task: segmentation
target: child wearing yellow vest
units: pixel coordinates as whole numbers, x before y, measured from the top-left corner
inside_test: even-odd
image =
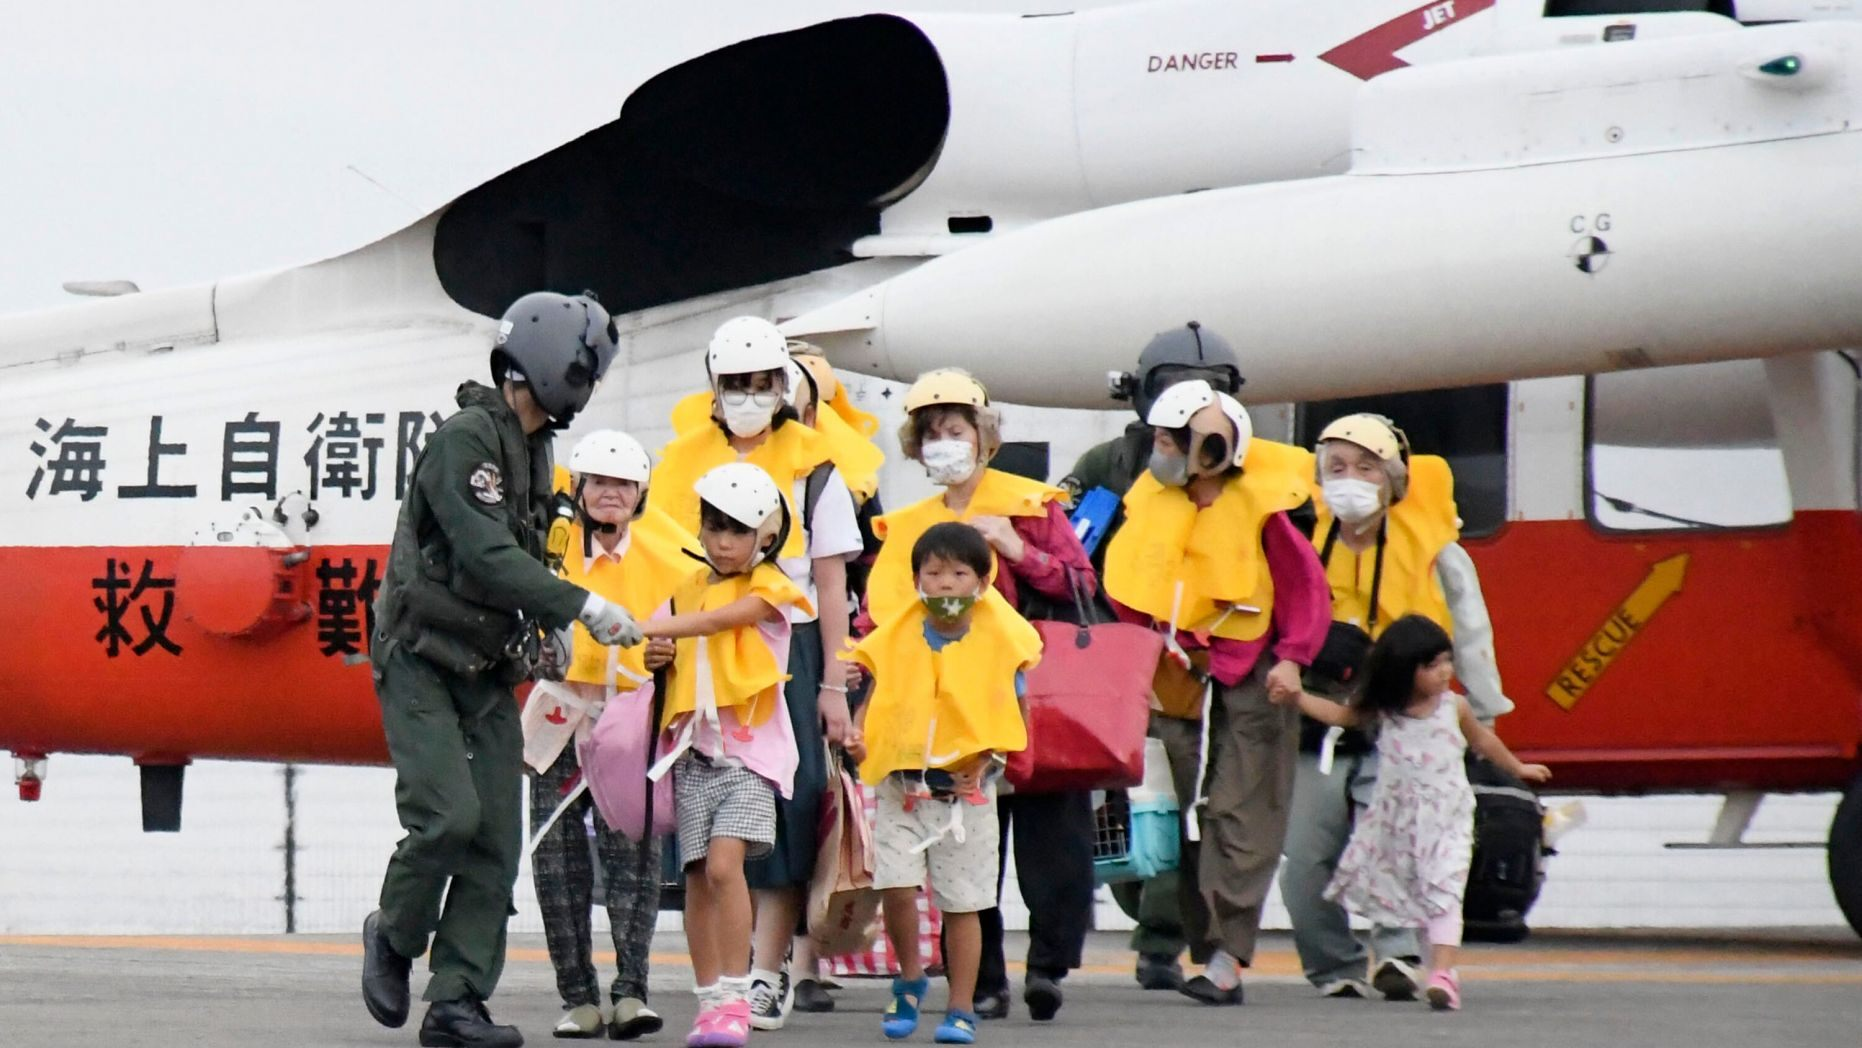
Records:
[[[918,601],[883,623],[847,656],[874,678],[872,697],[859,711],[860,728],[849,749],[859,760],[862,780],[878,788],[874,887],[882,891],[886,929],[901,967],[882,1026],[889,1040],[913,1034],[928,986],[919,954],[916,893],[927,885],[945,920],[949,1009],[934,1038],[939,1043],[974,1044],[977,1019],[974,999],[982,948],[980,912],[995,905],[1001,864],[995,781],[1007,753],[1027,747],[1021,673],[1040,658],[1040,636],[989,584],[993,557],[986,539],[967,523],[945,522],[929,526],[912,546],[910,560]]]
[[[750,1027],[751,902],[744,862],[768,853],[776,841],[776,798],[793,792],[798,753],[783,690],[790,635],[788,607],[809,602],[774,562],[792,522],[788,503],[767,473],[750,463],[731,463],[706,471],[692,486],[700,504],[700,539],[707,563],[676,588],[670,614],[642,623],[648,669],[669,667],[661,758],[651,774],[656,778],[669,770],[675,777],[681,859],[686,878],[685,926],[700,1007],[688,1044],[733,1048],[747,1043]]]
[[[535,773],[531,786],[532,825],[542,825],[560,807],[565,808],[532,851],[533,878],[564,1012],[553,1032],[560,1037],[596,1037],[605,1030],[616,1039],[629,1040],[661,1030],[662,1020],[647,1004],[649,946],[660,903],[660,856],[656,837],[637,842],[594,815],[596,840],[618,969],[611,991],[612,1011],[605,1013],[591,946],[590,911],[593,873],[584,823],[594,803],[585,791],[564,806],[582,772],[574,743],[584,739],[607,706],[621,716],[649,717],[637,684],[646,679],[642,647],[622,648],[601,645],[580,624],[571,627],[568,665],[561,683],[538,683],[524,709],[525,760]],[[646,483],[652,466],[646,450],[626,433],[606,430],[590,433],[575,444],[556,488],[571,495],[577,513],[565,537],[558,574],[643,619],[665,603],[693,563],[684,552],[696,543],[662,511],[648,505]]]

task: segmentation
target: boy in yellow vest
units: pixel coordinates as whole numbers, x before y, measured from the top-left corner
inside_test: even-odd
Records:
[[[916,893],[927,884],[945,922],[949,1011],[935,1033],[936,1043],[973,1044],[976,1030],[974,999],[982,946],[979,913],[995,905],[1001,862],[995,783],[1007,753],[1027,747],[1027,735],[1021,702],[1022,672],[1039,660],[1041,637],[990,585],[992,558],[987,540],[971,525],[945,521],[929,527],[913,545],[910,560],[919,601],[875,629],[848,656],[874,678],[872,697],[860,712],[860,727],[849,750],[860,760],[861,779],[878,789],[874,887],[882,891],[886,930],[901,967],[881,1028],[889,1040],[913,1034],[928,985],[918,947]]]

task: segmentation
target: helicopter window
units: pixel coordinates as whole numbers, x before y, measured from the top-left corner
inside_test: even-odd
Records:
[[[1792,513],[1790,491],[1768,401],[1763,365],[1757,361],[1735,361],[1601,374],[1587,381],[1586,500],[1590,522],[1600,530],[1638,532],[1767,527],[1789,523]]]
[[[1389,417],[1407,434],[1414,454],[1435,454],[1448,459],[1454,475],[1456,504],[1463,521],[1462,535],[1471,539],[1494,534],[1504,522],[1507,505],[1507,451],[1508,387],[1504,384],[1488,385],[1311,402],[1300,406],[1296,424],[1299,444],[1310,448],[1325,425],[1346,414],[1369,412]]]

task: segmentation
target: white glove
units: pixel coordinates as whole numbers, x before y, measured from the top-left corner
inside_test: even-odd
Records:
[[[603,644],[630,647],[638,645],[644,640],[643,634],[626,609],[595,594],[591,593],[578,617],[579,621],[585,625],[595,640]]]

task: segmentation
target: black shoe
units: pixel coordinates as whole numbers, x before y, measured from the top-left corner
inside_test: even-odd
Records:
[[[1031,1019],[1038,1022],[1052,1021],[1065,999],[1057,980],[1043,974],[1030,973],[1025,980],[1023,999],[1029,1009]]]
[[[381,914],[378,909],[365,919],[363,931],[364,960],[362,975],[362,992],[365,1005],[371,1016],[382,1025],[391,1028],[399,1028],[405,1024],[409,1010],[409,975],[412,961],[394,951],[381,927]]]
[[[513,1026],[494,1024],[484,1003],[470,998],[463,998],[453,1001],[431,1003],[419,1032],[419,1044],[425,1048],[521,1048],[524,1042],[521,1033]]]
[[[794,994],[794,1010],[807,1013],[826,1013],[833,1012],[835,1008],[835,1000],[817,979],[805,979],[795,983]]]
[[[980,1019],[989,1020],[1003,1019],[1007,1017],[1010,1009],[1009,994],[1007,986],[987,993],[978,993],[975,998],[975,1013]]]
[[[1152,954],[1140,954],[1136,963],[1135,976],[1137,982],[1144,990],[1180,990],[1184,982],[1184,975],[1178,958],[1174,955]]]
[[[1207,976],[1198,975],[1183,983],[1178,992],[1206,1004],[1220,1006],[1241,1005],[1243,1001],[1243,990],[1239,981],[1233,989],[1224,990],[1218,987]]]

